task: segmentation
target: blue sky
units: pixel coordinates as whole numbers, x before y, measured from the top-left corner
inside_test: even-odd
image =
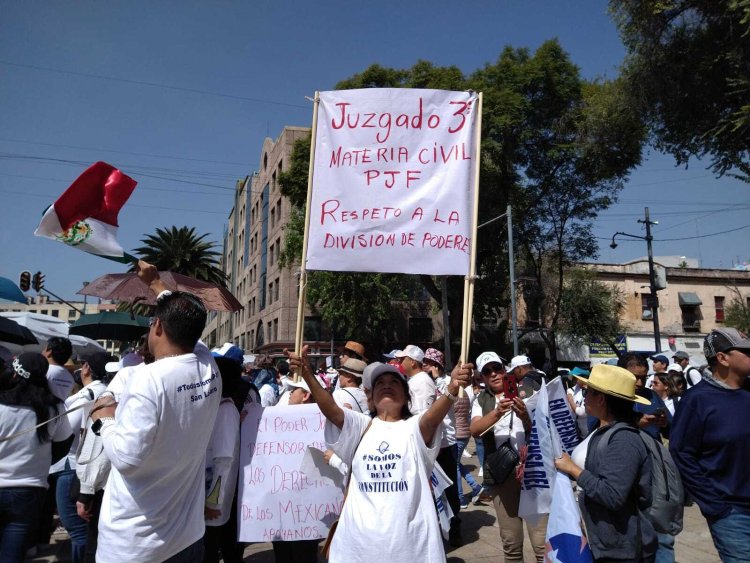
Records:
[[[310,126],[312,109],[306,98],[375,63],[404,69],[424,58],[438,65],[456,65],[467,73],[495,60],[505,45],[534,49],[545,40],[556,36],[586,77],[614,77],[625,52],[603,2],[563,0],[534,1],[506,0],[467,2],[272,2],[246,1],[184,2],[16,2],[0,0],[0,196],[4,212],[0,228],[0,275],[16,280],[21,270],[44,271],[49,289],[70,299],[83,283],[107,272],[124,271],[119,265],[32,235],[43,211],[89,163],[105,159],[140,182],[120,216],[120,241],[127,250],[136,247],[143,235],[161,227],[189,225],[219,243],[232,201],[234,182],[257,169],[264,137],[277,137],[284,125]],[[710,237],[706,235],[750,225],[750,186],[731,179],[718,180],[697,161],[686,170],[675,168],[672,158],[650,151],[622,194],[620,203],[604,213],[596,223],[596,235],[608,240],[616,230],[642,234],[638,220],[646,204],[659,224],[654,230],[654,254],[695,256],[705,267],[731,267],[733,261],[748,259],[747,229]],[[619,262],[645,255],[645,243],[624,242],[614,251],[601,239],[601,261]]]

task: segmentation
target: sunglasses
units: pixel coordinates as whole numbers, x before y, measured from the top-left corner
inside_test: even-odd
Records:
[[[489,376],[495,373],[505,373],[505,368],[501,365],[494,366],[485,366],[481,371],[482,376]]]

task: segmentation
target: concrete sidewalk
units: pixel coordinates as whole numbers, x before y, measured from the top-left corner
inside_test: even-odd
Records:
[[[448,563],[498,562],[504,561],[494,509],[490,503],[476,506],[471,505],[461,513],[464,545],[458,548],[451,548],[446,545]],[[696,505],[685,509],[683,531],[677,536],[675,548],[676,562],[681,563],[721,563],[715,549],[705,520]],[[39,556],[29,560],[36,563],[67,562],[71,561],[69,540],[65,531],[59,528],[53,536],[51,544],[39,550]],[[247,563],[274,563],[274,558],[271,543],[259,543],[246,546],[244,558]],[[534,555],[526,539],[524,550],[524,559],[528,562],[534,562]],[[477,462],[476,457],[464,458],[464,466],[476,468]]]

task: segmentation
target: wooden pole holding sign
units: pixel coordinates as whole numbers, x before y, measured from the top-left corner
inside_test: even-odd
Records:
[[[307,275],[306,262],[309,234],[313,178],[315,154],[318,114],[318,110],[320,101],[319,92],[316,90],[313,102],[313,118],[311,134],[310,159],[309,163],[307,196],[305,213],[304,234],[300,268],[299,288],[297,318],[295,337],[295,353],[300,355],[303,346],[304,330],[304,314],[306,303],[306,297]],[[301,377],[300,372],[296,372],[293,378],[296,383]]]
[[[481,135],[482,103],[483,97],[480,91],[477,98],[475,135],[474,140],[474,175],[472,221],[472,226],[469,274],[465,277],[464,298],[461,350],[458,361],[468,363],[473,314],[473,301],[476,273],[477,228],[478,224],[480,163],[481,157]],[[464,388],[459,389],[459,397],[464,397]]]

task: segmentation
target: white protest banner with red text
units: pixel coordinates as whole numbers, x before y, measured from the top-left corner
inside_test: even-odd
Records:
[[[343,503],[343,490],[332,484],[331,479],[309,479],[300,469],[308,445],[325,451],[324,429],[325,419],[316,404],[266,408],[249,405],[241,429],[240,470],[238,505],[239,540],[249,542],[293,541],[325,538],[331,523],[339,516]]]
[[[363,89],[321,92],[317,120],[306,268],[312,270],[380,272],[443,275],[467,275],[470,268],[475,147],[475,130],[477,126],[477,93],[411,89]]]

